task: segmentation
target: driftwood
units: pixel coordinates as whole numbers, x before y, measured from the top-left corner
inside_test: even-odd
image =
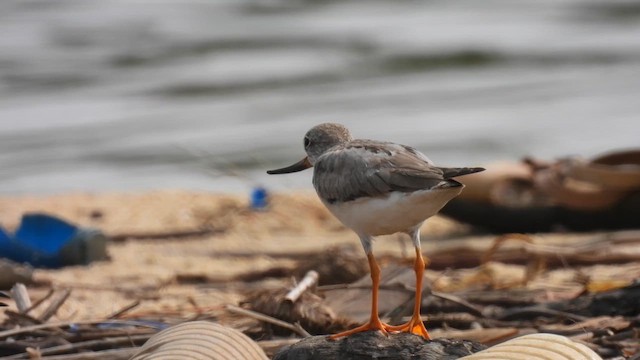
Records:
[[[297,301],[294,304],[284,298],[289,291],[286,287],[281,289],[254,291],[241,302],[244,307],[254,311],[283,321],[290,324],[299,323],[301,327],[312,334],[326,334],[341,331],[356,325],[357,323],[336,314],[330,306],[328,306],[324,299],[310,292],[303,292]],[[287,331],[283,332],[282,329],[288,327],[279,325],[276,327],[265,327],[268,331],[280,335],[284,335],[290,333]]]
[[[344,360],[363,360],[370,359],[403,360],[415,359],[430,360],[436,359],[440,360],[457,359],[463,356],[472,354],[485,348],[482,344],[461,340],[438,339],[427,341],[418,336],[406,333],[392,334],[387,337],[376,331],[369,331],[336,340],[331,340],[326,336],[316,336],[307,338],[293,345],[281,349],[272,360],[323,360],[327,359]]]
[[[485,312],[484,315],[502,320],[511,319],[527,319],[532,317],[532,315],[555,316],[563,317],[579,321],[585,321],[586,317],[609,316],[636,316],[640,311],[640,281],[636,281],[635,283],[623,288],[595,294],[585,294],[574,299],[538,304],[530,306],[513,308],[504,310]]]
[[[429,254],[430,258],[429,269],[436,270],[442,270],[448,268],[467,268],[476,267],[489,260],[505,263],[518,264],[526,264],[534,258],[544,259],[545,267],[550,268],[564,267],[570,264],[575,266],[584,265],[618,264],[639,261],[640,255],[634,248],[640,241],[640,231],[633,230],[598,234],[584,239],[580,244],[564,245],[552,245],[538,244],[535,237],[521,234],[506,234],[495,239],[492,247],[488,250],[471,248],[464,246],[443,249]],[[513,248],[502,248],[501,244],[510,242],[506,240],[513,240],[520,246]],[[530,241],[523,241],[526,237]]]
[[[636,281],[635,283],[626,287],[622,288],[590,295],[582,296],[566,303],[553,304],[552,306],[557,307],[564,311],[570,311],[577,314],[587,316],[597,316],[608,315],[613,316],[617,315],[628,316],[637,316],[640,312],[640,281]]]
[[[180,231],[158,232],[137,232],[113,234],[109,235],[109,240],[113,242],[123,242],[129,240],[146,240],[151,239],[155,240],[164,239],[190,238],[195,237],[203,237],[215,234],[225,233],[226,229],[219,229],[205,228],[203,229],[197,229]]]

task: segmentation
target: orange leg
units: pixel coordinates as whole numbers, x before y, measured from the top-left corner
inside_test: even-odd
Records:
[[[416,274],[416,288],[413,315],[408,323],[398,326],[391,326],[387,327],[387,331],[392,331],[407,332],[421,336],[429,341],[430,337],[421,319],[420,312],[421,305],[422,285],[423,276],[425,267],[425,263],[419,247],[416,247],[416,257],[414,265],[414,270]]]
[[[367,253],[372,281],[372,298],[371,313],[369,322],[363,325],[347,331],[332,335],[329,338],[333,340],[361,332],[375,330],[381,331],[384,335],[388,335],[389,325],[383,323],[380,319],[378,313],[378,298],[380,279],[380,268],[371,252]]]

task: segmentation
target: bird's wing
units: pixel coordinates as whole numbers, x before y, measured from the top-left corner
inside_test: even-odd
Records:
[[[433,165],[428,158],[413,148],[397,144],[367,140],[355,140],[331,150],[320,157],[314,165],[314,185],[319,195],[329,202],[353,200],[360,197],[373,197],[383,195],[393,191],[409,192],[430,189],[449,184],[457,184],[451,180],[446,180],[441,169]]]

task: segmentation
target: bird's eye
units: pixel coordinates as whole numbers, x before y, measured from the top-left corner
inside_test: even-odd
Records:
[[[304,140],[304,146],[305,148],[309,146],[310,144],[310,139],[307,137],[305,137]]]

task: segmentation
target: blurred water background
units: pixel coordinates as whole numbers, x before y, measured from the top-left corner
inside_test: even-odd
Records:
[[[11,194],[175,188],[237,192],[259,183],[281,189],[290,187],[311,189],[309,171],[293,176],[267,177],[265,169],[287,165],[303,157],[302,136],[312,125],[329,120],[347,125],[357,137],[383,139],[414,145],[441,165],[479,165],[500,159],[516,160],[527,154],[546,159],[573,154],[592,156],[606,150],[640,145],[640,3],[636,1],[548,0],[313,1],[295,0],[197,1],[3,0],[0,5],[0,193]]]

